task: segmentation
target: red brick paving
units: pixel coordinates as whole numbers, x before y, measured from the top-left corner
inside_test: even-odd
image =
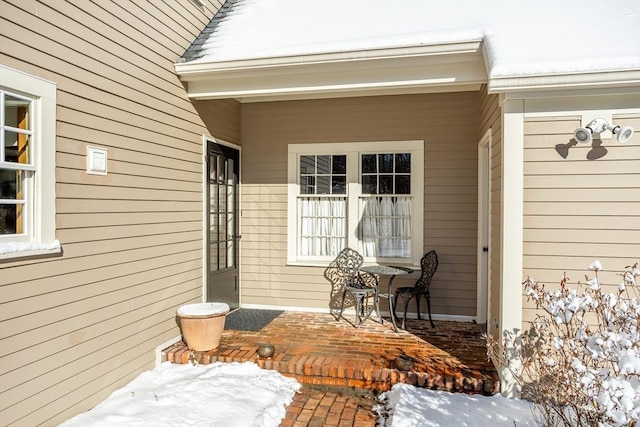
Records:
[[[282,427],[321,427],[325,426],[376,427],[376,416],[373,408],[376,402],[371,398],[345,394],[335,391],[322,391],[304,387],[295,395],[292,404],[288,407],[286,415],[280,425]]]
[[[191,360],[200,363],[253,361],[263,368],[279,370],[283,375],[297,378],[304,386],[290,406],[281,426],[375,426],[375,416],[372,409],[374,400],[336,391],[324,392],[304,385],[332,386],[353,390],[364,389],[376,393],[389,390],[395,383],[402,382],[421,387],[458,392],[492,394],[499,392],[499,380],[493,365],[486,360],[486,350],[479,326],[471,323],[451,322],[436,322],[436,328],[430,328],[428,321],[407,320],[407,330],[395,333],[388,322],[383,325],[369,319],[357,329],[343,319],[337,322],[331,314],[295,312],[285,312],[258,332],[224,330],[218,349],[205,352],[190,352],[181,341],[163,351],[163,359],[175,363],[187,363]],[[393,362],[400,355],[408,356],[415,364],[409,372],[396,370]],[[269,359],[258,358],[256,352],[261,342],[275,345],[275,355]]]

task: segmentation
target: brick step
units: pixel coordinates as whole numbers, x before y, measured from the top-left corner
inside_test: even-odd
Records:
[[[163,361],[180,364],[192,363],[207,364],[218,362],[253,362],[262,368],[275,370],[288,377],[294,377],[302,384],[355,388],[381,392],[390,390],[394,384],[401,383],[437,390],[471,393],[492,394],[499,392],[499,381],[496,375],[480,372],[476,370],[458,371],[444,369],[440,372],[432,371],[402,371],[394,368],[377,366],[370,361],[359,359],[346,359],[308,355],[286,357],[285,355],[265,359],[257,356],[258,346],[234,351],[229,354],[216,354],[220,349],[213,350],[208,352],[190,351],[181,340],[163,351]]]
[[[499,392],[500,383],[493,365],[482,360],[481,354],[473,355],[473,349],[479,353],[480,344],[472,345],[472,338],[466,329],[459,325],[451,329],[450,335],[457,330],[463,332],[458,342],[470,359],[462,361],[449,351],[440,349],[419,337],[406,331],[395,333],[379,323],[367,322],[357,330],[326,315],[285,313],[259,332],[224,331],[219,348],[205,352],[191,352],[181,340],[163,351],[163,360],[178,364],[191,363],[209,364],[216,362],[253,362],[266,369],[274,369],[286,376],[295,378],[303,384],[355,388],[381,392],[389,390],[395,383],[404,383],[426,388],[449,391],[490,395]],[[276,350],[272,358],[260,358],[257,353],[260,344],[266,342],[273,344]],[[402,355],[413,360],[413,368],[407,371],[396,369],[394,361]],[[457,342],[455,336],[449,336],[446,343]],[[438,333],[443,334],[446,330],[441,327]]]

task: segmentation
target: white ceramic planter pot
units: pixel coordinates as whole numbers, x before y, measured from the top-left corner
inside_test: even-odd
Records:
[[[226,314],[230,311],[230,307],[225,303],[197,303],[181,306],[177,311],[177,315],[184,340],[188,348],[195,351],[206,351],[214,349],[218,347],[222,333],[225,324]]]

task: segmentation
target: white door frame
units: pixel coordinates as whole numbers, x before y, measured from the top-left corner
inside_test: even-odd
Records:
[[[478,144],[478,222],[477,253],[477,298],[476,321],[481,324],[486,323],[488,318],[490,291],[488,284],[489,266],[489,255],[490,217],[490,206],[489,202],[490,188],[491,128],[489,129],[481,139]]]

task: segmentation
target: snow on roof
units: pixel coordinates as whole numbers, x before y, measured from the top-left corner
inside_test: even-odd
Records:
[[[239,60],[451,43],[483,39],[490,77],[640,69],[640,1],[635,0],[386,0],[229,0],[223,13],[216,17],[184,57],[187,62],[219,62]]]

